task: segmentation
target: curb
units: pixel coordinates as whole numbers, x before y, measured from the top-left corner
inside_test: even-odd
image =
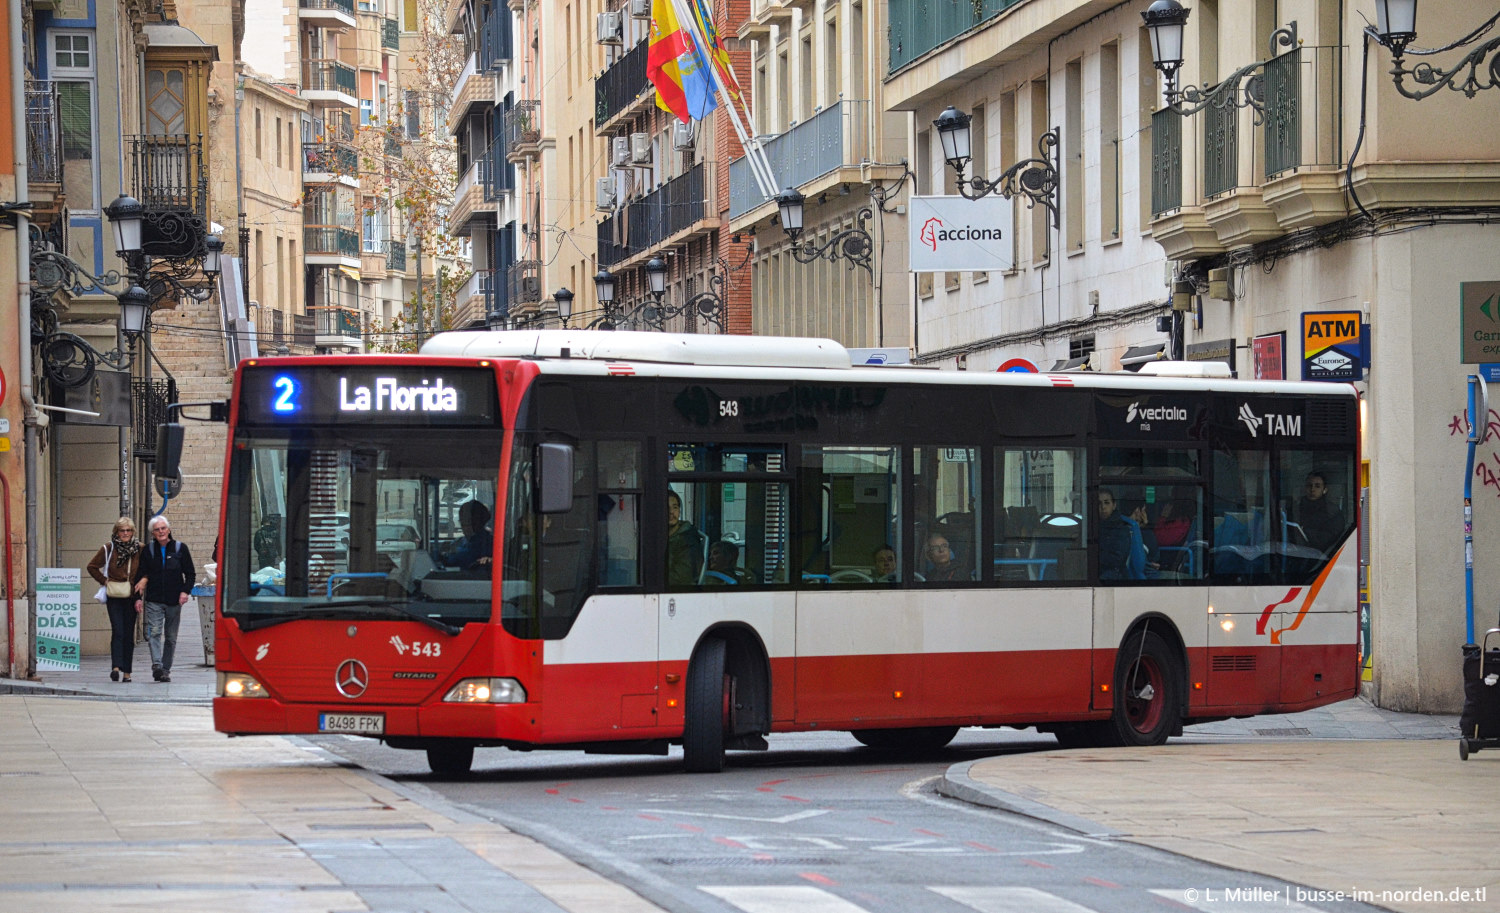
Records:
[[[1083,836],[1100,839],[1117,839],[1128,835],[1088,819],[1061,811],[1030,799],[985,785],[972,777],[969,772],[974,765],[995,760],[994,758],[984,758],[955,764],[937,781],[936,790],[940,795],[977,805],[1024,816],[1073,831]]]

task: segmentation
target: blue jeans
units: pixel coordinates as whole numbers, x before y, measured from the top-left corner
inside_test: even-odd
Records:
[[[174,654],[181,614],[181,605],[177,603],[166,604],[146,601],[144,605],[145,627],[153,668],[160,666],[165,673],[170,671]]]

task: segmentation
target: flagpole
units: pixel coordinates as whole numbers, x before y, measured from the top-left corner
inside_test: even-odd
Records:
[[[668,0],[679,20],[679,27],[685,28],[698,51],[700,58],[707,66],[713,84],[722,98],[734,129],[743,147],[753,175],[762,192],[768,200],[773,199],[777,193],[775,174],[757,137],[748,133],[735,108],[733,96],[728,91],[705,37],[701,35],[696,15],[685,9],[686,0]],[[749,116],[748,104],[745,115]]]

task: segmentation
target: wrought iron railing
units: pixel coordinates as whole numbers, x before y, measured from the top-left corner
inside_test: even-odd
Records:
[[[853,165],[868,157],[868,131],[870,102],[866,100],[848,100],[838,102],[762,145],[773,171],[783,186],[798,187],[843,165]],[[761,205],[766,199],[753,177],[748,161],[742,156],[730,164],[730,217],[734,218]]]
[[[513,304],[522,304],[538,302],[542,299],[541,276],[542,261],[537,260],[523,260],[512,264],[507,271],[507,300]]]
[[[495,201],[504,193],[514,189],[514,167],[507,159],[506,137],[503,131],[492,142],[483,159],[488,163],[484,173],[484,192],[486,201]]]
[[[987,21],[1009,7],[1017,5],[1022,0],[890,0],[888,8],[889,58],[889,72],[894,72],[942,44]]]
[[[505,113],[503,123],[503,134],[507,150],[514,150],[520,146],[536,144],[540,142],[540,101],[535,99],[517,101],[514,108]]]
[[[1337,168],[1343,165],[1342,47],[1305,45],[1278,56],[1266,64],[1264,77],[1265,129],[1265,177],[1270,178],[1286,172],[1309,167]]]
[[[308,225],[304,227],[304,255],[331,255],[356,259],[361,258],[359,230],[340,226]]]
[[[315,344],[315,321],[311,314],[290,315],[291,321],[292,336],[290,341],[294,344],[311,349]]]
[[[1152,214],[1157,215],[1182,206],[1182,173],[1181,116],[1171,109],[1163,109],[1152,113]]]
[[[502,8],[497,5],[480,26],[479,68],[487,70],[497,68],[513,59],[513,40],[511,14],[509,8]]]
[[[309,60],[304,62],[303,73],[303,89],[307,91],[326,91],[339,92],[350,95],[356,95],[356,70],[340,62],[329,60]]]
[[[1226,192],[1238,185],[1238,121],[1240,109],[1232,104],[1222,106],[1210,105],[1203,110],[1204,120],[1204,194],[1210,196]]]
[[[633,103],[650,85],[646,73],[647,41],[643,39],[599,75],[595,84],[596,104],[595,125],[602,125]]]
[[[359,171],[359,155],[357,149],[351,145],[340,142],[314,142],[303,144],[304,158],[304,173],[331,174],[353,177],[357,176]]]
[[[400,32],[399,23],[393,18],[383,18],[382,23],[381,43],[383,48],[399,50],[400,44],[399,40]]]
[[[131,165],[133,195],[148,211],[159,210],[189,211],[200,216],[206,216],[207,177],[203,159],[204,144],[201,136],[195,138],[182,134],[170,135],[131,135],[123,137]]]
[[[703,162],[601,222],[597,233],[598,253],[601,263],[614,264],[654,247],[696,223],[717,215],[712,199],[714,184],[713,163]]]
[[[175,379],[169,377],[164,379],[131,379],[133,456],[148,462],[155,461],[158,427],[168,421],[168,406],[178,401],[178,394]]]
[[[406,272],[408,247],[404,241],[392,239],[385,241],[387,266],[388,270],[400,272]]]
[[[27,79],[25,88],[28,180],[35,183],[60,183],[62,179],[62,150],[59,126],[59,102],[56,84],[48,80]]]
[[[360,337],[362,333],[361,324],[361,313],[357,309],[337,307],[314,307],[309,309],[314,319],[317,335],[328,336]]]
[[[299,0],[299,8],[306,9],[322,9],[339,11],[347,14],[352,17],[354,13],[354,0]]]

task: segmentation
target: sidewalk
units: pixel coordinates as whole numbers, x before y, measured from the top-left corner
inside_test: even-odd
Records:
[[[1353,700],[1301,714],[1263,717],[1190,727],[1183,738],[1155,748],[1054,751],[1003,756],[954,765],[938,789],[943,794],[1045,820],[1083,833],[1144,844],[1214,863],[1331,891],[1373,891],[1369,902],[1397,911],[1492,911],[1500,909],[1500,853],[1492,842],[1500,833],[1500,751],[1480,752],[1463,763],[1458,757],[1456,717],[1394,713]],[[1421,899],[1382,892],[1475,890],[1485,888],[1484,900]]]
[[[213,731],[207,706],[14,695],[0,696],[0,818],[10,826],[0,840],[0,910],[90,913],[121,910],[310,913],[429,910],[438,913],[590,913],[661,913],[641,897],[529,839],[450,805],[428,790],[410,788],[347,766],[324,751],[277,737],[231,740]]]

